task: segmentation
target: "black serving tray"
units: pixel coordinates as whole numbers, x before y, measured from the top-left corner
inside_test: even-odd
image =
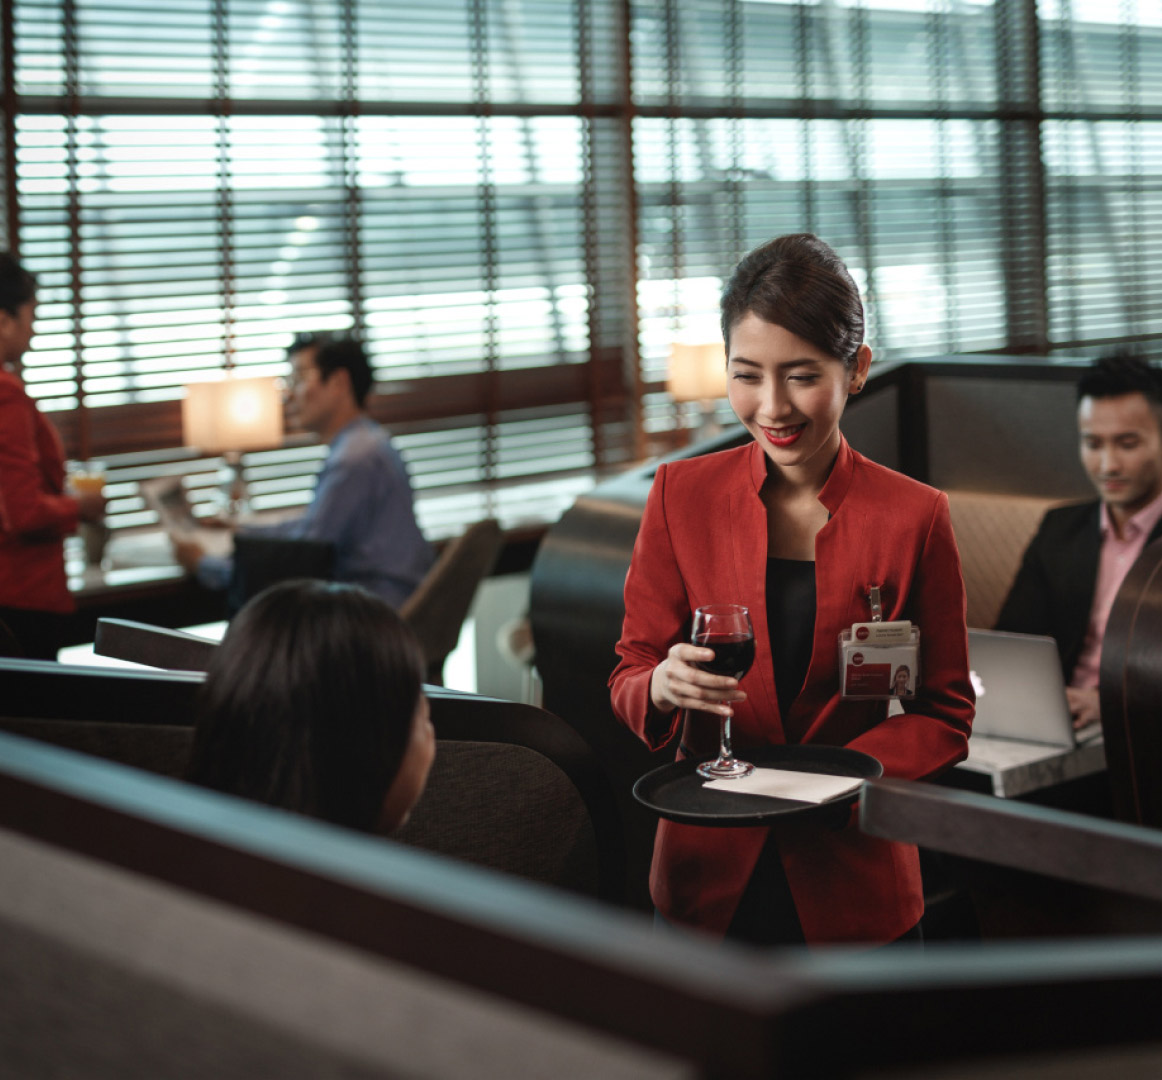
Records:
[[[797,819],[832,813],[835,807],[853,803],[859,797],[859,789],[820,803],[720,791],[704,788],[705,779],[694,771],[706,758],[679,761],[656,769],[638,779],[633,788],[634,797],[660,816],[677,822],[707,826],[760,826],[792,818]],[[881,762],[866,754],[842,747],[790,744],[751,748],[740,752],[738,756],[758,767],[771,767],[802,772],[874,779],[883,775]]]

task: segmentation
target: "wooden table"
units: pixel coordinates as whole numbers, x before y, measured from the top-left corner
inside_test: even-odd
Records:
[[[109,541],[102,567],[86,566],[78,537],[67,538],[65,547],[68,584],[78,607],[69,623],[66,644],[78,644],[93,641],[97,618],[103,616],[126,618],[172,628],[217,621],[225,618],[225,594],[204,589],[175,563],[170,543],[165,533],[156,528],[116,532]]]

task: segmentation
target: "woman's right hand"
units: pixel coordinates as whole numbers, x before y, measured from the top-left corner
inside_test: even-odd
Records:
[[[203,546],[196,540],[183,538],[171,532],[169,536],[173,549],[175,560],[186,572],[191,574],[196,573],[198,565],[205,553]]]
[[[711,649],[680,642],[671,647],[665,659],[655,667],[651,675],[650,694],[652,705],[662,713],[669,713],[678,708],[691,709],[726,716],[734,715],[730,703],[745,700],[747,695],[738,688],[738,680],[732,677],[712,674],[698,667],[697,662],[708,662],[715,658]]]
[[[78,516],[81,521],[96,523],[101,521],[105,514],[107,500],[104,494],[97,492],[82,492],[75,495],[78,506]]]

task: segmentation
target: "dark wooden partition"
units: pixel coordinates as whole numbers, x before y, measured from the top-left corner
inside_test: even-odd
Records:
[[[942,871],[970,894],[982,935],[987,939],[1103,935],[1162,934],[1162,831],[990,796],[898,780],[877,780],[866,785],[860,803],[860,827],[872,835],[919,844],[925,851],[942,853]]]
[[[1108,621],[1102,651],[1100,677],[1102,724],[1115,814],[1123,820],[1162,828],[1162,539],[1150,544],[1131,568],[1117,596]]]
[[[363,991],[365,976],[424,975],[430,992],[470,994],[506,1013],[535,1014],[593,1040],[595,1063],[615,1045],[658,1055],[652,1075],[726,1077],[844,1077],[913,1067],[928,1072],[957,1059],[985,1065],[995,1055],[1113,1055],[1157,1040],[1162,990],[1162,948],[1156,938],[969,948],[768,952],[722,947],[678,932],[657,935],[646,918],[157,777],[7,735],[0,735],[0,844],[15,857],[0,861],[0,931],[30,966],[51,955],[63,987],[92,951],[118,961],[103,937],[86,950],[77,935],[116,919],[116,899],[132,882],[151,884],[153,901],[118,938],[127,972],[148,972],[183,1001],[218,1000],[237,980],[252,988],[252,999],[232,1002],[234,1011],[295,1006],[297,1040],[326,1039],[325,1026],[352,1027],[370,1006],[390,1018],[393,1001],[344,1000]],[[44,1018],[60,1014],[36,980],[0,981],[0,1051],[7,1060],[33,1060],[38,1039],[68,1047],[72,1074],[85,1075],[88,1049],[70,1029],[45,1032]],[[103,1029],[122,1054],[159,1054],[156,1025],[141,1026],[139,1001],[129,992],[101,1003]],[[300,976],[291,987],[279,982],[279,972],[300,971],[281,951],[310,946],[313,963],[358,961],[363,976],[339,983]],[[63,868],[75,876],[88,866],[86,892],[73,892],[53,878],[16,876],[54,852],[85,857]],[[413,1031],[407,1044],[414,1070],[436,1044],[474,1035],[435,1021]],[[219,968],[203,963],[207,949],[218,957],[228,930],[232,957]],[[196,920],[178,917],[183,897],[208,905]],[[527,1058],[505,1075],[542,1075]],[[272,1035],[270,1026],[238,1035],[248,1050],[250,1037]],[[462,1059],[454,1071],[426,1075],[472,1075]],[[364,1027],[370,1062],[376,1028]],[[369,1067],[357,1075],[401,1075]],[[77,981],[73,994],[87,994],[90,984]],[[252,964],[270,981],[256,984]]]
[[[219,642],[185,632],[117,618],[101,617],[97,622],[93,648],[96,655],[115,658],[165,670],[206,671]]]
[[[204,673],[187,671],[149,671],[62,664],[55,662],[0,658],[0,716],[76,720],[106,723],[131,722],[136,724],[193,725],[196,694],[204,679]]]

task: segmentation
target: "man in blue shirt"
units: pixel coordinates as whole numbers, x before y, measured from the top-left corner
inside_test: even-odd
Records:
[[[332,542],[335,546],[335,579],[361,585],[398,607],[414,590],[433,562],[433,554],[415,519],[412,489],[404,462],[383,429],[365,413],[365,402],[374,380],[363,346],[353,340],[319,335],[297,338],[288,353],[291,362],[290,399],[303,427],[314,431],[331,447],[317,479],[312,501],[301,516],[275,525],[245,529],[246,535]],[[226,589],[232,572],[232,559],[207,554],[196,541],[174,540],[176,560],[209,588]]]

